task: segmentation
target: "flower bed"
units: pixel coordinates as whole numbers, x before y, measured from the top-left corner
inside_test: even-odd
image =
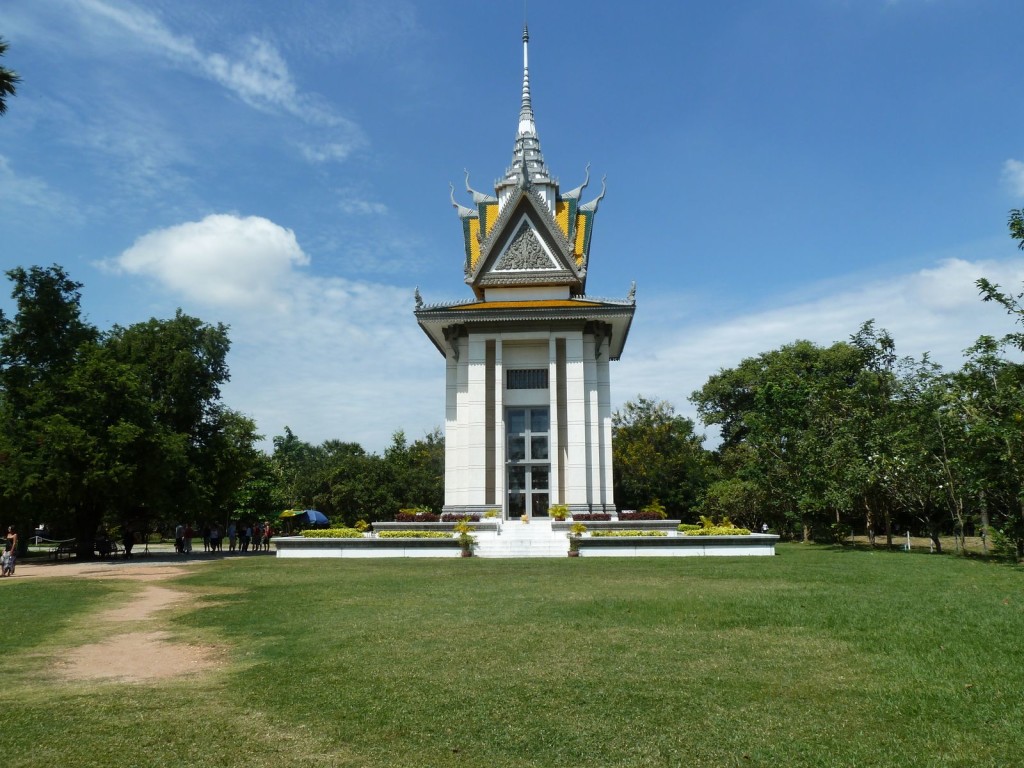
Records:
[[[664,516],[656,512],[650,511],[642,511],[623,511],[619,513],[618,518],[621,521],[657,520],[665,519]]]
[[[401,510],[395,516],[395,522],[440,522],[441,516],[437,514],[428,512],[416,512],[405,510]]]
[[[439,531],[407,530],[392,530],[388,531],[382,531],[377,534],[378,539],[441,539],[452,538],[451,534],[445,532]]]
[[[667,532],[662,530],[633,530],[629,529],[623,530],[608,529],[606,530],[596,530],[591,533],[591,537],[660,537],[667,536]]]
[[[605,513],[574,513],[572,516],[573,521],[579,522],[600,521],[610,521],[612,518],[611,514]]]

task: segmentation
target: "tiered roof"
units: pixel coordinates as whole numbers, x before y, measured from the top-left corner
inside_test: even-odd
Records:
[[[465,251],[464,274],[466,283],[472,287],[477,301],[425,307],[417,292],[417,320],[443,353],[450,342],[451,324],[529,319],[568,320],[588,319],[606,326],[614,341],[610,349],[612,360],[619,356],[636,306],[632,291],[626,301],[597,301],[584,298],[594,218],[606,191],[603,179],[601,194],[582,205],[580,199],[590,180],[588,164],[584,182],[570,192],[561,192],[558,182],[549,172],[542,154],[531,97],[528,58],[529,32],[523,27],[523,79],[520,111],[511,164],[495,185],[494,196],[471,189],[467,170],[464,184],[472,199],[472,207],[458,204],[452,186],[451,201],[462,223]]]

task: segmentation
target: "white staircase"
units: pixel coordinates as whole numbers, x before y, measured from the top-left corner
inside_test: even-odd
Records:
[[[565,533],[552,531],[550,519],[533,519],[529,524],[518,521],[504,521],[501,526],[500,533],[478,533],[474,555],[484,558],[562,557],[567,557],[568,549],[568,539]]]

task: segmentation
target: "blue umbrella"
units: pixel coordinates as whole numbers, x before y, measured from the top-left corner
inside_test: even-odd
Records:
[[[299,513],[295,518],[313,525],[328,525],[329,521],[327,517],[318,510],[308,509]]]

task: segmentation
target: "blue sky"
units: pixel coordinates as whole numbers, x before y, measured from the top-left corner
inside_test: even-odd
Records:
[[[466,298],[460,225],[448,199],[452,181],[464,205],[463,168],[477,189],[488,191],[510,162],[521,88],[522,2],[322,0],[286,4],[256,0],[37,0],[0,3],[0,34],[11,46],[3,62],[24,78],[0,123],[0,267],[60,263],[83,284],[85,313],[101,328],[173,315],[175,308],[231,327],[229,405],[255,418],[268,439],[288,426],[311,443],[338,437],[380,451],[399,427],[413,438],[443,423],[444,362],[412,318],[414,287],[428,303]],[[972,281],[982,275],[1011,287],[1024,281],[1024,258],[1006,234],[1006,211],[1024,204],[1024,125],[1019,38],[1024,9],[1019,0],[740,0],[729,3],[531,3],[531,92],[545,159],[566,190],[580,184],[591,162],[593,195],[608,178],[592,241],[588,289],[596,297],[623,298],[636,280],[638,312],[622,359],[612,367],[614,404],[640,394],[667,399],[689,415],[688,395],[719,369],[796,339],[844,340],[870,317],[894,334],[900,354],[931,356],[951,368],[978,334],[1010,331],[1010,319],[979,301]]]

